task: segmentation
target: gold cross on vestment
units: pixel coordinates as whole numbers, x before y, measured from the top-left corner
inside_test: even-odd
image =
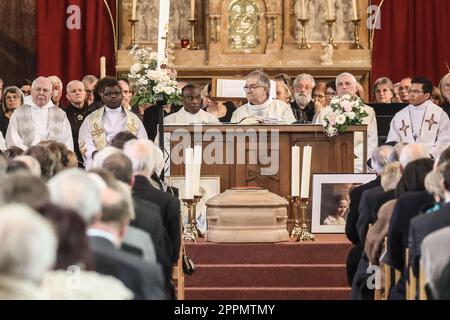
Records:
[[[91,132],[93,133],[91,133],[93,137],[99,137],[104,133],[104,129],[103,128],[99,128],[98,124],[96,123],[94,123],[94,131]]]
[[[436,115],[432,114],[430,118],[430,119],[424,121],[428,123],[429,127],[429,129],[427,130],[431,131],[432,127],[434,124],[438,124],[438,122],[434,120],[434,116]]]
[[[127,122],[127,127],[128,131],[134,134],[137,133],[138,129],[138,128],[135,123],[134,119],[130,119],[132,120],[128,123]]]
[[[406,135],[406,131],[411,127],[408,125],[406,125],[405,120],[402,120],[402,127],[399,129],[401,132],[402,130],[406,138],[407,133]]]

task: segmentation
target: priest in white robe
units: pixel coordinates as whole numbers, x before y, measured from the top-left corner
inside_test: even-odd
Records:
[[[368,115],[363,120],[362,124],[367,125],[367,160],[371,156],[373,152],[378,146],[378,135],[376,118],[375,113],[372,107],[365,105],[364,109]],[[337,95],[340,97],[347,95],[353,96],[356,95],[357,89],[357,80],[351,73],[343,73],[336,77],[336,83]],[[364,140],[362,132],[355,132],[354,137],[354,153],[355,157],[354,166],[354,172],[359,173],[363,172],[363,150]]]
[[[9,148],[15,146],[25,150],[41,141],[50,140],[56,141],[65,144],[72,152],[74,148],[70,124],[64,111],[54,105],[51,100],[52,92],[52,83],[46,77],[39,77],[32,83],[31,94],[31,100],[27,100],[23,105],[16,109],[11,117],[6,136],[6,147]]]
[[[269,99],[270,85],[270,81],[268,75],[261,71],[256,70],[246,76],[246,83],[244,88],[248,102],[234,111],[231,120],[232,123],[248,124],[262,123],[285,124],[295,123],[296,119],[289,105],[282,101]]]
[[[78,142],[85,161],[85,166],[88,170],[91,166],[95,153],[105,148],[117,133],[124,131],[128,131],[135,135],[141,139],[147,139],[147,133],[140,119],[133,113],[125,109],[122,105],[122,91],[117,81],[111,78],[105,85],[101,95],[104,106],[87,116],[80,128]]]
[[[436,105],[430,101],[433,86],[431,81],[422,77],[412,78],[411,86],[409,90],[409,105],[398,112],[391,121],[387,141],[394,141],[406,143],[420,143],[425,145],[428,149],[433,157],[437,159],[442,151],[450,145],[450,137],[449,118],[442,108]]]

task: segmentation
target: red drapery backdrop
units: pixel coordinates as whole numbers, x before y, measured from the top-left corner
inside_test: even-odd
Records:
[[[372,64],[373,68],[372,83],[379,77],[386,76],[395,83],[408,76],[421,75],[431,79],[436,87],[442,76],[448,72],[446,63],[450,64],[450,31],[449,33],[450,0],[385,0],[381,8],[381,29],[375,31]],[[378,5],[382,0],[376,0],[371,2]]]
[[[60,77],[65,85],[72,80],[81,80],[84,75],[90,74],[100,77],[100,56],[106,56],[107,75],[115,75],[114,35],[110,16],[103,0],[36,0],[36,40],[37,76],[43,76],[56,75]],[[79,29],[68,29],[67,22],[69,18],[69,25],[73,25],[73,10],[67,13],[69,6],[78,6],[80,14],[80,20]],[[115,0],[107,0],[114,19],[116,10]]]

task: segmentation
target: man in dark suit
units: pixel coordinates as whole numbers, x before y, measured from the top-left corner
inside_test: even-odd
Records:
[[[179,257],[180,243],[181,238],[180,229],[180,201],[172,195],[162,190],[155,188],[150,181],[152,175],[154,170],[156,154],[155,150],[156,146],[149,140],[131,140],[124,145],[124,154],[129,157],[133,164],[134,183],[133,188],[133,195],[138,198],[148,201],[159,206],[163,224],[170,240],[172,251],[169,261],[173,264],[177,262]]]
[[[100,273],[116,277],[124,283],[134,294],[134,299],[156,300],[167,299],[167,294],[165,289],[163,273],[159,264],[146,262],[136,255],[118,249],[121,245],[132,214],[131,207],[118,191],[108,188],[102,193],[102,209],[101,216],[93,221],[88,231],[88,235],[90,238],[90,243],[94,256],[95,270]]]

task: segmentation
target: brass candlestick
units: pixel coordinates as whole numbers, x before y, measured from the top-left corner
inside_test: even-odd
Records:
[[[302,36],[301,37],[301,42],[298,46],[299,49],[311,49],[311,44],[307,43],[306,40],[306,34],[305,29],[306,31],[306,25],[309,21],[310,20],[305,18],[303,19],[298,19],[302,26],[301,31]]]
[[[184,230],[183,234],[183,238],[185,241],[189,241],[196,242],[198,236],[196,224],[195,212],[196,200],[194,199],[182,199],[183,204],[187,207],[188,211],[188,224]]]
[[[204,197],[200,195],[195,195],[194,198],[195,204],[193,216],[194,216],[195,224],[195,228],[198,235],[198,237],[204,237],[204,235],[198,228],[197,222],[197,218],[196,209],[198,204],[201,200]]]
[[[358,19],[354,20],[351,20],[354,26],[354,41],[353,43],[350,47],[350,49],[363,49],[363,47],[360,43],[359,40],[359,28],[361,20],[362,19]]]
[[[291,197],[293,210],[294,220],[294,225],[291,233],[291,237],[299,238],[302,233],[302,229],[300,226],[299,214],[299,210],[298,210],[301,200],[302,199],[298,196],[293,196]]]
[[[337,45],[334,43],[333,34],[333,25],[336,21],[336,18],[332,19],[329,19],[325,20],[327,25],[328,25],[328,29],[329,35],[328,43],[332,45],[334,49],[338,49]]]
[[[308,230],[308,228],[306,222],[306,211],[308,206],[309,200],[308,198],[302,198],[298,201],[300,202],[300,207],[302,218],[302,224],[301,231],[297,238],[297,241],[315,241],[315,236],[311,233]]]
[[[189,44],[188,47],[189,50],[198,50],[199,48],[199,47],[196,42],[196,33],[195,35],[196,30],[196,26],[198,19],[194,19],[188,19],[189,22],[191,26],[191,39]]]
[[[287,220],[286,227],[289,234],[290,237],[292,235],[292,231],[294,227],[295,215],[293,205],[293,197],[291,196],[287,196],[285,197],[288,202]]]
[[[140,20],[136,19],[129,19],[128,21],[130,22],[131,26],[131,38],[130,45],[126,48],[130,50],[134,47],[134,46],[136,42],[135,39],[135,24]]]

